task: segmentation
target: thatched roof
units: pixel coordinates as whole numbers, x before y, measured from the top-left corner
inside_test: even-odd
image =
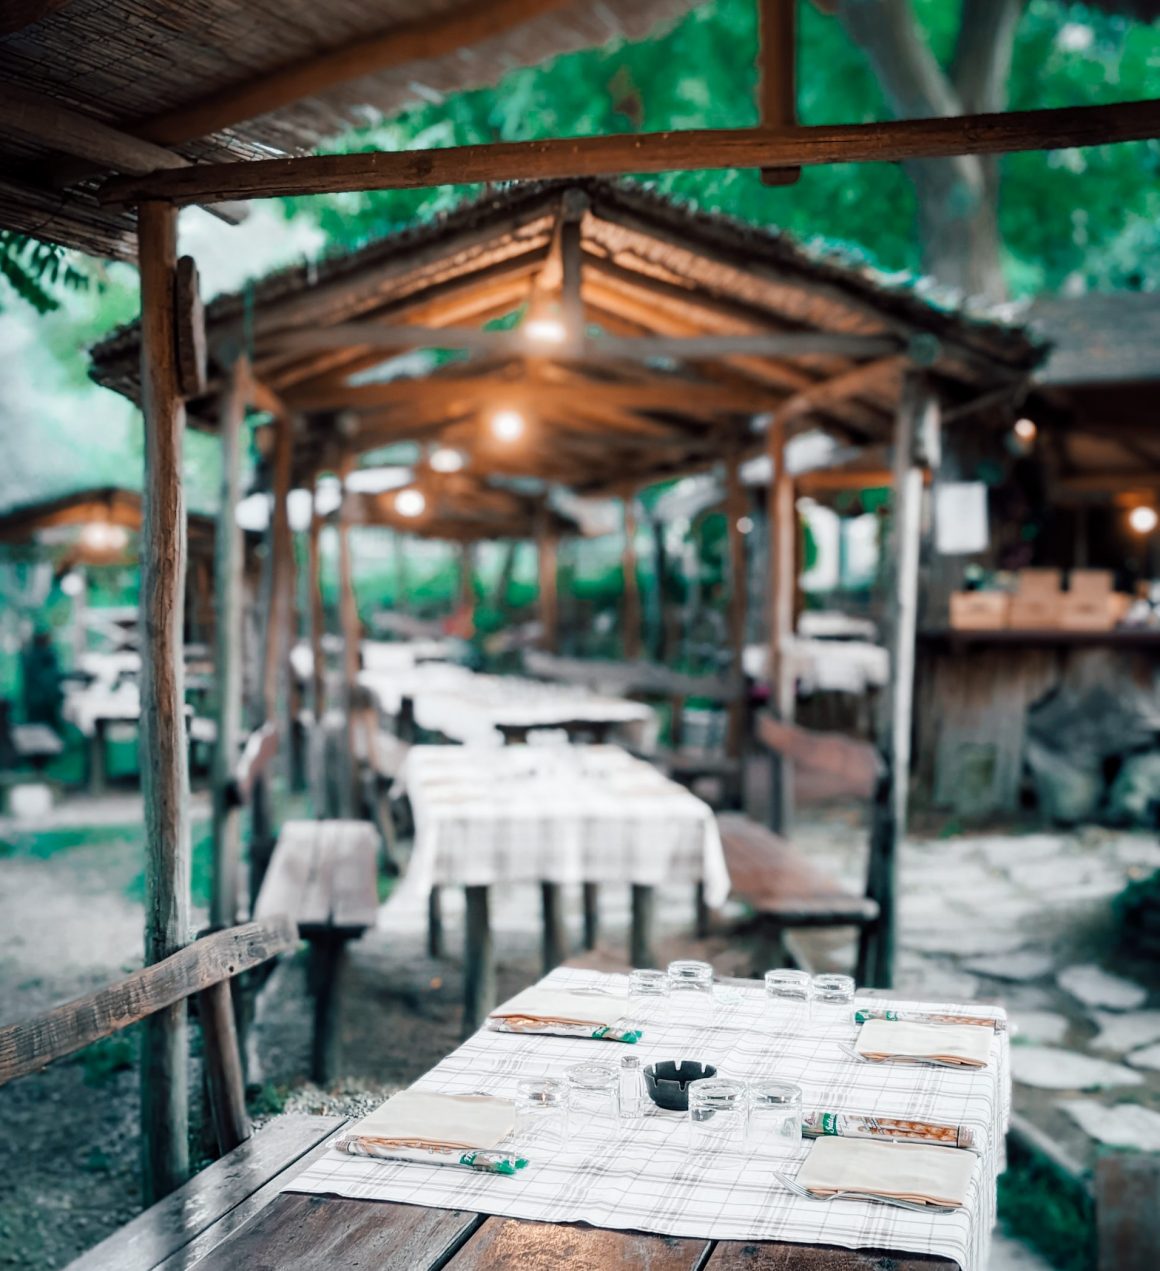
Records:
[[[888,284],[871,270],[807,251],[785,235],[681,207],[636,185],[590,181],[524,186],[468,205],[424,226],[313,265],[285,269],[206,307],[210,349],[238,349],[252,333],[254,374],[305,422],[298,429],[299,474],[336,465],[338,455],[404,440],[441,441],[471,451],[482,469],[598,491],[702,467],[729,451],[760,446],[751,425],[762,412],[788,412],[795,428],[822,427],[863,445],[889,438],[903,371],[916,361],[926,365],[950,410],[1019,392],[1043,351],[1019,329],[936,307],[911,287]],[[561,295],[560,239],[564,220],[576,226],[579,291],[588,333],[577,348],[515,348],[478,330],[486,320],[513,313],[534,294],[553,301]],[[134,398],[139,393],[139,333],[135,323],[112,335],[93,351],[93,378]],[[402,348],[439,343],[441,327],[452,345],[485,347],[430,374],[384,380],[383,363]],[[507,402],[536,420],[525,445],[508,448],[490,442],[483,416]],[[189,406],[192,421],[214,427],[216,383]],[[664,358],[633,356],[643,336]],[[785,339],[810,341],[807,351],[785,351]],[[421,324],[427,338],[407,338],[412,325]],[[722,338],[747,351],[722,352]]]
[[[143,503],[140,491],[116,487],[81,489],[63,496],[14,507],[0,515],[0,543],[29,543],[48,532],[74,529],[78,532],[91,525],[116,526],[135,533],[141,529]],[[192,512],[187,515],[190,548],[212,554],[216,522],[213,516]]]
[[[443,0],[209,0],[193,5],[158,0],[13,0],[0,8],[0,88],[39,95],[77,115],[190,159],[207,161],[304,153],[370,119],[438,96],[496,83],[506,71],[621,38],[638,39],[692,7],[690,0]],[[112,171],[147,171],[160,165],[146,152],[136,168],[80,160],[80,129],[27,101],[16,100],[14,117],[24,129],[0,128],[0,225],[104,256],[130,259],[135,251],[133,210],[97,207],[92,190]]]

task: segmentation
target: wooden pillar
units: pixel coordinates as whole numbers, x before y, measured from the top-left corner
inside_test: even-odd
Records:
[[[546,511],[540,521],[537,543],[539,595],[539,613],[542,630],[541,647],[552,653],[559,652],[558,560],[558,535],[548,522]]]
[[[150,965],[171,956],[190,938],[190,850],[182,634],[186,549],[186,514],[181,483],[185,411],[178,384],[175,325],[176,207],[146,202],[138,208],[138,244],[141,296],[141,373],[144,422],[144,512],[141,539],[141,759],[145,839],[145,962]],[[149,1205],[181,1185],[189,1177],[186,1004],[182,1001],[153,1015],[143,1022],[141,1070],[141,1128],[144,1201]]]
[[[624,583],[622,616],[623,632],[622,643],[625,659],[637,659],[641,653],[641,607],[637,567],[636,544],[637,525],[633,493],[627,493],[623,501],[623,529],[624,537],[622,563]]]
[[[871,987],[892,987],[896,918],[897,849],[906,832],[911,745],[920,548],[923,518],[924,480],[920,454],[937,467],[939,418],[938,402],[925,376],[912,370],[905,377],[895,425],[892,516],[888,562],[888,645],[890,653],[890,677],[884,696],[879,738],[885,773],[875,809],[867,892],[880,906],[878,926],[863,936],[859,954],[859,975]]]
[[[772,467],[768,509],[769,545],[769,657],[768,674],[772,709],[779,720],[792,721],[794,713],[795,683],[788,660],[788,643],[792,636],[796,578],[796,540],[798,532],[793,479],[786,469],[786,421],[775,418],[771,423],[767,435],[767,451]],[[792,773],[790,765],[773,756],[771,760],[774,772],[770,823],[776,831],[787,832],[792,815]]]
[[[339,611],[343,650],[343,707],[345,712],[346,766],[343,794],[346,815],[356,815],[359,805],[358,772],[356,741],[356,697],[360,660],[360,634],[356,594],[354,588],[350,535],[353,513],[353,502],[346,489],[346,478],[353,465],[349,459],[342,466],[343,491],[339,527]]]
[[[798,0],[759,0],[759,69],[758,100],[761,126],[771,128],[787,128],[796,125],[796,11]],[[762,170],[761,177],[764,184],[778,186],[795,184],[800,177],[800,167]]]
[[[293,424],[289,416],[275,419],[273,460],[272,507],[269,534],[270,549],[269,572],[270,584],[264,638],[264,655],[262,693],[263,722],[276,722],[279,682],[285,663],[290,605],[288,561],[293,545],[289,522],[288,503],[291,482],[293,450]]]
[[[241,739],[243,692],[243,536],[235,515],[240,496],[241,432],[244,418],[247,381],[244,364],[239,360],[229,370],[220,400],[219,425],[222,462],[221,494],[216,533],[215,562],[215,589],[217,604],[215,627],[215,672],[217,692],[216,737],[212,772],[214,848],[210,922],[216,928],[232,926],[239,915],[238,890],[241,863],[240,810],[227,799],[229,784],[238,758]]]
[[[738,696],[730,702],[727,742],[727,753],[731,758],[740,759],[744,749],[746,720],[743,661],[747,619],[748,577],[745,536],[740,529],[740,522],[748,513],[748,501],[740,476],[740,457],[732,454],[727,464],[725,509],[729,549],[730,589],[727,615],[733,675]]]
[[[585,333],[584,311],[582,293],[582,220],[588,205],[588,196],[579,190],[570,190],[565,193],[561,216],[560,235],[561,295],[561,316],[567,335],[567,341],[574,349],[582,344]]]
[[[308,591],[312,664],[312,708],[316,725],[320,725],[325,711],[325,658],[323,644],[325,628],[325,614],[321,573],[321,536],[323,520],[318,511],[318,489],[315,481],[313,505],[308,541]]]
[[[475,602],[474,575],[474,558],[473,547],[470,542],[460,543],[459,560],[458,587],[457,608],[474,614]]]

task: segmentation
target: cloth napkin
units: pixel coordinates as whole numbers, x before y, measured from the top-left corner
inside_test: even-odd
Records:
[[[632,1027],[628,1019],[629,1003],[628,996],[573,993],[562,989],[536,985],[522,991],[492,1012],[488,1019],[488,1027],[494,1031],[555,1034],[632,1042],[639,1040],[640,1031]]]
[[[335,1143],[336,1148],[349,1154],[393,1160],[414,1160],[428,1163],[461,1165],[508,1174],[524,1165],[515,1153],[500,1147],[516,1127],[514,1103],[489,1096],[445,1094],[409,1089],[395,1095],[355,1125]]]
[[[978,1157],[973,1153],[955,1148],[920,1144],[901,1144],[827,1136],[816,1140],[796,1179],[797,1183],[821,1197],[841,1191],[855,1191],[931,1205],[960,1207],[965,1204],[972,1176]]]
[[[871,1019],[862,1025],[855,1048],[859,1054],[873,1060],[904,1059],[933,1059],[966,1067],[985,1067],[988,1061],[994,1033],[991,1028],[968,1025],[927,1024],[918,1022]]]

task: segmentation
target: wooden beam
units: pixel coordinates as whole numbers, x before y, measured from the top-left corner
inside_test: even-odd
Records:
[[[141,769],[144,800],[145,861],[145,963],[160,963],[187,944],[191,936],[190,845],[184,687],[183,619],[186,561],[186,512],[181,484],[185,413],[178,382],[175,330],[177,210],[147,203],[138,209],[138,248],[141,296],[141,374],[145,448],[144,515],[141,537]],[[184,1183],[189,1175],[188,1034],[184,1008],[172,1005],[151,1016],[144,1028],[141,1067],[141,1117],[143,1194],[149,1205]]]
[[[141,135],[171,144],[198,139],[322,93],[341,84],[415,62],[441,58],[469,48],[561,6],[562,0],[487,0],[483,3],[464,2],[454,11],[398,23],[378,35],[361,36],[336,49],[303,60],[273,72],[235,84],[196,103],[153,118],[137,128]]]
[[[764,127],[771,129],[792,127],[797,123],[796,102],[796,52],[797,38],[796,21],[798,0],[758,0],[759,25],[758,82],[759,119]],[[762,183],[773,186],[783,186],[796,183],[800,178],[800,167],[766,169],[761,172]]]
[[[786,722],[793,721],[795,707],[795,684],[788,658],[788,645],[794,630],[794,601],[796,585],[796,543],[798,530],[794,483],[786,462],[787,423],[776,415],[767,433],[767,451],[772,467],[772,479],[767,506],[769,539],[768,560],[769,645],[768,668],[770,703],[776,717]],[[787,834],[792,818],[792,771],[788,764],[774,760],[771,818],[772,828]]]
[[[216,719],[217,730],[213,761],[213,863],[210,919],[212,927],[230,927],[238,918],[241,859],[240,810],[229,795],[241,738],[243,698],[243,535],[235,517],[241,491],[241,431],[245,413],[246,369],[235,361],[228,374],[220,399],[219,422],[222,476],[215,551],[216,620],[215,625]]]
[[[624,658],[631,660],[640,657],[642,642],[642,622],[636,547],[637,524],[634,501],[634,493],[630,491],[623,496],[623,535],[622,568],[623,572],[622,643]]]
[[[116,983],[52,1009],[48,1013],[0,1029],[0,1085],[42,1069],[49,1064],[159,1012],[182,1005],[185,999],[296,947],[298,936],[292,919],[279,917],[208,935]]]
[[[1103,105],[786,129],[694,130],[507,143],[396,152],[371,152],[199,165],[193,168],[110,180],[98,194],[103,204],[125,204],[153,198],[183,204],[226,200],[516,181],[704,170],[789,167],[841,163],[882,162],[1081,147],[1160,137],[1160,98]]]
[[[819,382],[789,397],[778,407],[777,414],[784,421],[796,420],[813,412],[832,409],[836,405],[900,374],[909,363],[905,354],[893,353],[879,359],[863,364]]]
[[[739,681],[743,679],[743,664],[748,608],[748,577],[746,539],[740,525],[742,518],[748,517],[749,500],[740,475],[740,456],[734,452],[728,458],[726,468],[725,510],[729,551],[729,588],[727,614],[730,649],[733,672]],[[744,747],[746,703],[742,694],[729,704],[729,726],[727,740],[727,752],[731,758],[740,758]]]
[[[587,198],[581,191],[571,191],[572,197],[565,196],[560,233],[561,289],[561,314],[567,337],[565,347],[577,348],[586,343],[582,291],[583,250],[582,245],[582,223],[588,204]]]

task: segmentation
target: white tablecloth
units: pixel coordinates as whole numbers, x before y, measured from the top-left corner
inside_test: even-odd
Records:
[[[469,746],[413,746],[397,781],[410,798],[416,826],[415,847],[403,886],[427,889],[435,885],[486,885],[509,882],[616,882],[646,885],[704,882],[707,903],[719,906],[729,894],[729,880],[715,817],[705,802],[616,746],[512,746],[500,748]]]
[[[137,724],[140,717],[140,699],[138,686],[134,683],[125,683],[115,690],[95,685],[85,688],[79,688],[66,693],[61,709],[62,718],[76,727],[84,736],[93,736],[98,719]]]
[[[793,1175],[809,1151],[807,1143],[776,1162],[759,1161],[738,1151],[716,1166],[687,1153],[687,1118],[652,1107],[636,1126],[590,1118],[572,1118],[569,1144],[560,1154],[537,1161],[529,1148],[529,1167],[514,1176],[495,1176],[459,1168],[382,1162],[329,1151],[289,1184],[287,1190],[475,1211],[530,1220],[576,1222],[690,1238],[782,1241],[941,1255],[957,1261],[965,1271],[986,1271],[1011,1098],[1006,1032],[995,1033],[986,1069],[860,1064],[839,1050],[843,1028],[789,1031],[777,1025],[761,989],[745,989],[724,1003],[686,992],[653,1001],[643,1019],[644,1036],[634,1049],[643,1063],[686,1057],[716,1064],[722,1076],[744,1079],[786,1079],[802,1085],[804,1110],[845,1112],[967,1125],[981,1147],[965,1208],[948,1214],[916,1213],[850,1198],[823,1203],[795,1196],[776,1183],[774,1169]],[[475,1034],[415,1084],[420,1089],[458,1094],[480,1091],[513,1099],[519,1077],[555,1074],[582,1060],[618,1061],[628,1048],[622,1043],[484,1032]],[[625,992],[625,978],[560,968],[547,978],[554,985],[587,985]],[[1000,1008],[874,1001],[876,1007],[937,1010],[1002,1019]]]
[[[405,696],[414,701],[415,719],[419,727],[463,743],[502,744],[501,725],[550,727],[570,722],[605,723],[646,730],[655,724],[655,712],[643,703],[595,694],[581,688],[540,682],[516,677],[477,674],[464,667],[442,663],[424,663],[386,671],[366,669],[360,674],[360,682],[375,694],[384,712],[396,715]]]

